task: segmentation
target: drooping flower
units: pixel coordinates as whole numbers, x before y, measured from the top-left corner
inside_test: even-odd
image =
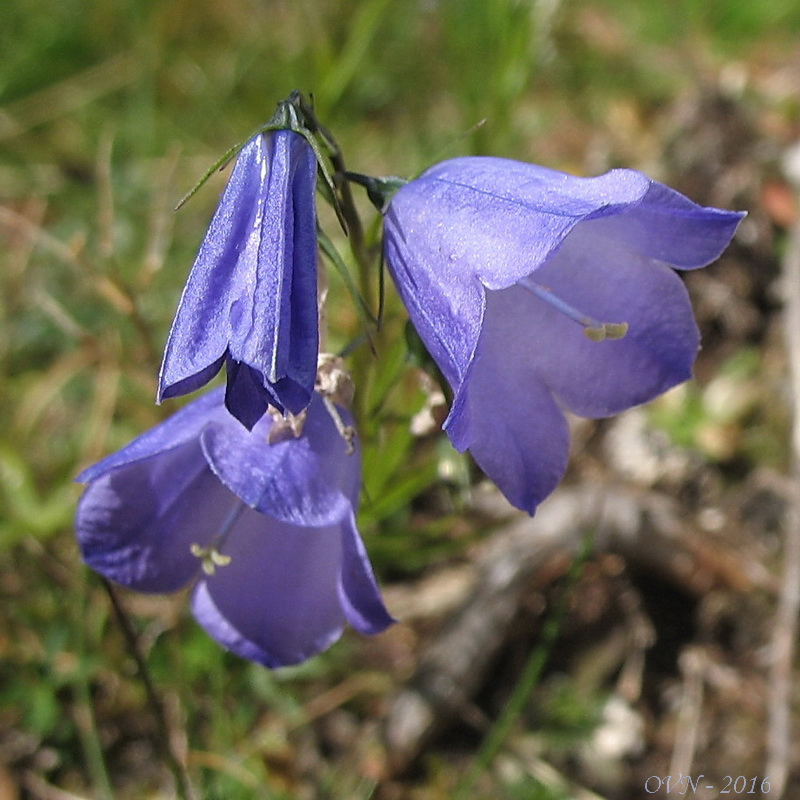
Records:
[[[346,621],[363,634],[379,633],[393,621],[384,606],[354,520],[360,485],[360,455],[344,440],[320,395],[313,395],[300,433],[267,413],[248,431],[225,410],[221,388],[205,394],[116,453],[83,472],[77,480],[89,484],[79,503],[75,527],[83,558],[90,567],[116,583],[141,592],[170,593],[193,583],[192,609],[199,622],[220,644],[237,654],[270,667],[295,664],[327,648],[340,637]]]
[[[190,273],[168,338],[159,379],[158,401],[197,390],[215,376],[224,363],[227,369],[226,407],[249,428],[272,406],[297,414],[308,405],[313,390],[318,354],[317,261],[315,198],[316,160],[313,150],[302,135],[290,130],[276,130],[258,134],[242,148]]]
[[[468,450],[513,504],[530,513],[555,488],[566,468],[569,438],[564,409],[592,419],[609,416],[650,399],[690,377],[699,344],[699,334],[684,284],[674,271],[703,267],[718,257],[730,241],[743,214],[701,207],[665,186],[631,170],[615,170],[595,178],[579,178],[537,166],[491,157],[464,157],[440,163],[398,190],[385,210],[385,258],[415,327],[455,393],[444,427],[457,450]]]

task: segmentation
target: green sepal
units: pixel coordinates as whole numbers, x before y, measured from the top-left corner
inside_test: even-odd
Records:
[[[188,192],[184,194],[175,207],[174,211],[180,210],[183,206],[205,183],[215,172],[220,171],[228,164],[231,159],[235,157],[238,153],[250,139],[249,138],[243,142],[237,144],[232,147],[208,169]]]
[[[348,171],[345,176],[348,180],[365,188],[369,199],[381,215],[385,213],[392,198],[397,191],[410,181],[396,176],[374,177]]]

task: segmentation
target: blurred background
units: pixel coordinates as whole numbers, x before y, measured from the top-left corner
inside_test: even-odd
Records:
[[[688,278],[705,341],[693,383],[616,420],[576,424],[574,461],[564,486],[533,521],[517,519],[437,433],[411,434],[410,421],[433,391],[407,358],[403,336],[387,336],[364,422],[366,489],[360,525],[390,605],[401,624],[370,641],[349,633],[331,651],[298,668],[269,672],[222,652],[193,622],[182,599],[123,595],[165,706],[168,723],[201,798],[451,798],[474,768],[473,798],[631,798],[666,795],[665,776],[698,776],[732,796],[800,797],[800,754],[788,736],[797,699],[791,663],[794,477],[791,433],[795,412],[782,314],[800,181],[800,5],[794,0],[679,0],[664,4],[619,0],[291,0],[92,0],[5,0],[0,37],[0,800],[173,798],[152,709],[101,585],[80,563],[72,532],[78,470],[123,445],[170,412],[153,404],[161,350],[181,288],[225,179],[216,175],[178,213],[174,205],[224,151],[250,134],[294,88],[313,96],[318,117],[333,131],[352,170],[412,177],[437,159],[491,153],[590,176],[617,166],[637,167],[703,203],[750,212],[722,261]],[[346,342],[357,320],[332,275],[331,337]],[[479,756],[509,697],[523,698],[496,755]],[[457,701],[434,680],[449,668],[464,689]],[[513,580],[492,584],[493,568],[514,553]],[[596,535],[577,572],[569,567],[586,531]],[[402,314],[389,289],[388,329],[402,333]],[[607,507],[598,517],[586,504],[600,486]],[[478,652],[473,671],[456,663],[471,648]]]

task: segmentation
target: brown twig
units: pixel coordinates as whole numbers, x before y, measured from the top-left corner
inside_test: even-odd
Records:
[[[680,656],[679,665],[683,678],[679,703],[673,750],[668,774],[674,776],[691,774],[698,743],[698,735],[703,711],[704,689],[705,656],[700,648],[687,648]]]
[[[789,773],[792,736],[791,727],[792,665],[800,608],[800,492],[797,487],[800,476],[800,221],[793,227],[783,265],[783,277],[785,297],[784,318],[784,329],[793,400],[793,417],[792,450],[793,464],[791,488],[785,521],[782,584],[774,622],[771,651],[770,693],[768,707],[768,722],[766,774],[770,777],[773,795],[778,799],[783,796]]]
[[[680,586],[687,594],[699,597],[716,587],[728,587],[744,593],[765,587],[765,574],[731,549],[721,551],[719,542],[710,558],[711,548],[681,514],[678,502],[664,494],[613,484],[593,483],[560,488],[540,507],[535,518],[518,516],[494,533],[477,563],[477,576],[466,600],[422,655],[415,674],[393,700],[384,725],[384,735],[392,771],[401,775],[422,753],[427,743],[456,719],[474,719],[478,712],[472,702],[493,660],[505,642],[523,598],[543,566],[561,554],[570,559],[585,531],[593,530],[596,551],[614,553],[642,569],[649,569]],[[641,635],[647,640],[647,629]]]
[[[26,771],[22,777],[22,785],[34,800],[88,800],[85,796],[75,794],[52,785],[42,777],[33,771]]]

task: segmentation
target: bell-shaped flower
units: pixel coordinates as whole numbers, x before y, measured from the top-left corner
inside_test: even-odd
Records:
[[[631,170],[615,170],[596,178],[580,178],[537,166],[491,157],[464,157],[440,163],[398,190],[385,210],[385,259],[414,325],[454,392],[454,400],[444,427],[457,450],[468,450],[513,504],[530,513],[554,489],[566,470],[569,440],[565,409],[588,418],[605,417],[646,401],[689,378],[699,345],[699,335],[686,289],[674,269],[695,269],[714,261],[728,245],[743,214],[699,206],[665,186]]]
[[[315,202],[316,156],[302,135],[287,129],[259,133],[242,148],[186,283],[166,346],[158,386],[158,401],[197,390],[215,376],[224,363],[227,369],[226,407],[248,428],[261,418],[269,404],[297,415],[309,404],[314,385],[318,350],[317,253]]]
[[[339,639],[346,621],[363,634],[379,633],[393,621],[384,606],[354,520],[360,485],[360,458],[356,442],[346,441],[320,395],[314,394],[300,430],[293,430],[287,421],[266,413],[249,432],[225,410],[221,388],[200,397],[116,453],[84,471],[77,480],[89,484],[78,505],[75,530],[85,563],[107,578],[135,591],[165,593],[193,584],[192,607],[197,620],[222,646],[243,657],[273,668],[298,663],[323,650]]]

